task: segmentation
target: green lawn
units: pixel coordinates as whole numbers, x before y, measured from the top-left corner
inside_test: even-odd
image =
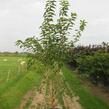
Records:
[[[64,68],[62,70],[66,79],[66,80],[75,94],[76,95],[80,97],[80,101],[81,105],[85,108],[83,109],[109,109],[109,105],[103,102],[100,98],[93,95],[92,94],[87,87],[84,86],[77,77],[74,72],[70,70],[66,67],[62,67]]]

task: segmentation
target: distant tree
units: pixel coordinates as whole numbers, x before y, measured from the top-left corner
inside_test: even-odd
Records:
[[[17,51],[15,52],[13,53],[17,55],[20,53]]]

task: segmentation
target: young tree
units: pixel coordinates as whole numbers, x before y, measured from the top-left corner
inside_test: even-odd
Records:
[[[70,35],[71,31],[72,30],[74,25],[75,25],[75,21],[77,17],[77,14],[75,13],[68,14],[69,8],[69,2],[66,0],[60,0],[60,5],[59,18],[58,18],[56,23],[53,21],[56,19],[54,19],[56,7],[56,0],[47,0],[46,3],[44,16],[44,20],[41,27],[41,36],[39,37],[34,37],[28,38],[23,42],[20,40],[17,41],[17,45],[18,45],[25,48],[33,54],[34,54],[36,58],[34,59],[40,60],[42,63],[53,67],[57,65],[60,68],[60,70],[63,64],[69,56],[69,51],[72,45],[74,45],[75,42],[78,41],[79,37],[81,36],[81,32],[83,31],[86,24],[85,20],[80,20],[80,25],[79,29],[75,29],[76,33],[76,34],[73,35],[73,39],[75,40],[68,40],[68,36]]]
[[[56,109],[54,105],[56,101],[55,98],[57,98],[61,93],[62,97],[65,92],[66,86],[67,88],[65,81],[64,83],[64,78],[60,72],[62,67],[66,60],[70,57],[70,53],[69,52],[71,48],[78,40],[81,35],[81,32],[83,32],[84,28],[86,25],[86,24],[85,20],[80,20],[80,24],[79,29],[73,29],[75,22],[77,18],[77,14],[75,13],[68,14],[69,8],[69,2],[66,0],[60,0],[60,9],[58,17],[60,18],[56,19],[53,17],[57,14],[55,13],[56,9],[56,0],[47,0],[46,3],[44,16],[44,20],[41,27],[40,26],[41,32],[41,33],[40,37],[35,37],[27,38],[24,42],[20,40],[17,41],[17,45],[24,48],[28,51],[33,55],[32,60],[37,60],[44,64],[46,67],[44,79],[45,80],[44,83],[48,84],[46,90],[50,90],[46,93],[51,92],[52,92],[50,96],[51,98],[51,105],[52,109]],[[73,36],[73,40],[70,40],[69,42],[68,36],[71,35],[71,31],[72,29],[76,32]],[[68,94],[70,94],[70,90],[69,89]]]

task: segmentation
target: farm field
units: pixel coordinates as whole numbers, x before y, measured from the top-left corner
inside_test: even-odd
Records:
[[[24,67],[21,66],[20,63],[21,60],[25,60],[24,59],[23,57],[8,57],[4,56],[6,57],[0,57],[0,109],[15,109],[20,103],[21,99],[23,99],[23,97],[27,91],[31,89],[35,84],[35,87],[40,79],[40,75],[34,72],[29,71],[27,72]]]
[[[41,85],[41,78],[43,79],[41,75],[43,70],[31,70],[29,71],[25,70],[25,66],[23,67],[21,67],[20,62],[22,60],[26,60],[22,57],[8,57],[4,56],[6,57],[0,57],[0,109],[31,109],[30,107],[33,102],[35,98],[35,92]],[[73,72],[66,67],[64,66],[62,70],[64,76],[69,86],[75,97],[75,98],[78,102],[74,101],[76,103],[72,104],[69,105],[71,105],[69,109],[82,109],[80,108],[87,109],[109,109],[109,106],[105,103],[98,97],[93,95],[87,87],[83,85]],[[73,105],[77,106],[76,108],[72,107]],[[63,101],[60,99],[58,100],[61,100],[57,102],[59,102]],[[29,97],[24,97],[27,96]],[[36,108],[31,108],[34,109]],[[38,68],[40,68],[39,66]],[[77,103],[79,102],[79,104]]]
[[[0,109],[109,109],[109,40],[109,30],[109,24],[108,17],[106,11],[109,7],[108,8],[109,1],[98,1],[90,0],[92,1],[70,0],[0,0],[0,30],[1,28],[0,35],[0,96]],[[77,11],[78,13],[74,12]]]

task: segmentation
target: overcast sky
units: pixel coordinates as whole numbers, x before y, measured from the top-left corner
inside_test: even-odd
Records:
[[[42,18],[44,10],[45,0],[0,0],[0,51],[15,51],[19,50],[18,47],[15,46],[15,41],[19,39],[21,39],[23,40],[28,37],[35,35],[39,36],[39,27],[41,24],[43,17]],[[88,22],[87,27],[81,38],[79,42],[81,44],[89,44],[100,43],[104,41],[108,42],[109,40],[109,12],[108,14],[109,8],[109,0],[69,0],[71,5],[70,10],[74,10],[73,11],[78,13],[78,17],[80,18],[84,18]]]

